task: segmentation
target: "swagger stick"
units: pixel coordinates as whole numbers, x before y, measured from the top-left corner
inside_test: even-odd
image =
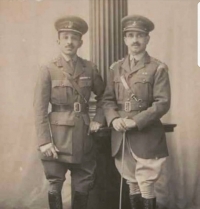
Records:
[[[123,139],[122,144],[122,155],[121,170],[121,175],[120,190],[120,198],[119,205],[119,209],[121,209],[122,205],[122,194],[123,180],[123,175],[124,161],[124,157],[125,143],[126,136],[126,132],[127,131],[123,132],[123,137],[122,141]]]

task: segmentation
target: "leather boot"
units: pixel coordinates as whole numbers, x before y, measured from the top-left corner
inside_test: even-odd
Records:
[[[131,209],[143,209],[142,204],[142,199],[141,194],[136,194],[132,195],[129,195],[131,205]]]
[[[88,194],[86,194],[75,191],[73,200],[72,205],[72,209],[87,209]]]
[[[48,195],[49,205],[50,209],[63,209],[62,203],[62,199],[61,192],[60,192],[54,191],[56,192],[49,192]]]
[[[142,198],[143,200],[143,209],[156,209],[156,198],[148,199]]]

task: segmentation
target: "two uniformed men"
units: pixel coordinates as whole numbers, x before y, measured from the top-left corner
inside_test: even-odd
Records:
[[[73,16],[67,16],[56,21],[55,27],[58,32],[58,45],[60,49],[60,54],[58,58],[41,68],[36,87],[34,101],[35,121],[38,139],[38,143],[40,154],[46,177],[49,182],[49,188],[48,197],[50,209],[62,209],[62,198],[61,193],[63,184],[65,180],[65,174],[69,169],[71,173],[72,184],[74,192],[72,203],[72,209],[87,209],[88,192],[92,188],[94,181],[94,172],[96,167],[94,146],[89,131],[97,131],[102,125],[104,121],[104,117],[103,110],[101,106],[102,98],[104,91],[104,83],[94,64],[77,56],[77,52],[83,43],[82,39],[82,35],[86,33],[88,29],[87,23],[81,18]],[[92,91],[96,95],[97,105],[96,114],[91,123],[88,113],[88,102]],[[52,106],[52,110],[48,115],[48,107],[50,103]]]
[[[112,144],[112,154],[115,158],[115,163],[118,170],[126,180],[129,187],[129,194],[132,209],[156,209],[156,199],[154,191],[154,184],[159,177],[164,163],[168,154],[164,129],[160,119],[169,110],[170,104],[170,86],[167,66],[158,60],[150,56],[146,51],[146,47],[150,39],[149,32],[154,29],[154,25],[152,21],[142,16],[135,15],[124,17],[122,21],[124,40],[129,52],[128,56],[112,65],[110,71],[110,76],[104,96],[104,110],[108,125],[113,127],[111,140]],[[125,145],[123,150],[123,136],[124,135]]]
[[[55,24],[58,34],[58,43],[61,53],[59,57],[41,69],[36,88],[34,101],[36,126],[42,162],[46,176],[50,184],[49,189],[49,201],[50,209],[62,209],[62,203],[61,192],[66,172],[71,171],[72,182],[75,192],[72,202],[72,208],[75,209],[81,208],[86,209],[87,203],[88,193],[94,181],[94,172],[96,164],[94,156],[93,142],[88,132],[89,126],[91,131],[96,131],[102,126],[105,114],[108,126],[113,127],[112,132],[112,154],[115,158],[116,167],[126,180],[130,191],[130,200],[132,209],[156,209],[156,200],[154,190],[154,184],[159,177],[164,163],[168,154],[164,129],[160,119],[169,110],[170,104],[170,87],[167,66],[158,60],[148,55],[146,51],[146,47],[150,39],[149,32],[154,29],[154,24],[148,19],[142,16],[135,15],[124,17],[122,20],[124,39],[129,51],[128,56],[111,65],[110,76],[104,96],[103,102],[104,114],[102,108],[102,97],[104,90],[104,85],[101,77],[98,73],[95,65],[88,61],[84,60],[77,56],[77,50],[82,44],[82,35],[87,32],[88,27],[85,21],[78,17],[73,17],[69,16],[58,20]],[[96,115],[91,123],[88,114],[88,102],[92,90],[96,94],[97,106]],[[52,110],[48,115],[48,108],[49,102],[52,106]],[[124,151],[122,148],[123,135],[125,142]]]

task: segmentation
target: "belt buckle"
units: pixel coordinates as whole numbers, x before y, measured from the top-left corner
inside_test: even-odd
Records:
[[[79,102],[75,102],[74,105],[74,112],[80,113],[81,111],[81,104]]]
[[[130,112],[131,110],[131,102],[130,101],[126,101],[125,104],[124,111],[126,112]]]

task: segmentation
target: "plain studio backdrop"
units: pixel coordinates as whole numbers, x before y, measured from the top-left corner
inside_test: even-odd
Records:
[[[33,116],[33,97],[39,66],[56,57],[58,52],[56,40],[57,34],[54,28],[54,22],[58,17],[71,14],[80,16],[89,22],[89,0],[0,0],[0,96],[1,100],[0,111],[0,163],[1,167],[0,174],[0,209],[41,209],[48,208],[47,199],[47,183],[44,177],[43,169],[37,154],[37,144]],[[164,117],[163,122],[176,123],[177,127],[173,133],[167,134],[167,140],[170,154],[165,171],[157,184],[156,189],[159,201],[169,205],[174,209],[200,209],[200,168],[199,164],[200,158],[199,154],[200,140],[200,70],[197,64],[197,0],[173,1],[162,0],[156,1],[128,0],[128,14],[139,14],[149,17],[155,24],[155,30],[150,34],[151,39],[147,49],[150,55],[159,59],[168,64],[172,91],[172,100],[170,112]],[[90,59],[89,42],[89,32],[83,38],[84,43],[78,54],[84,58]],[[66,206],[70,205],[70,178],[68,174],[63,191],[64,202]]]

